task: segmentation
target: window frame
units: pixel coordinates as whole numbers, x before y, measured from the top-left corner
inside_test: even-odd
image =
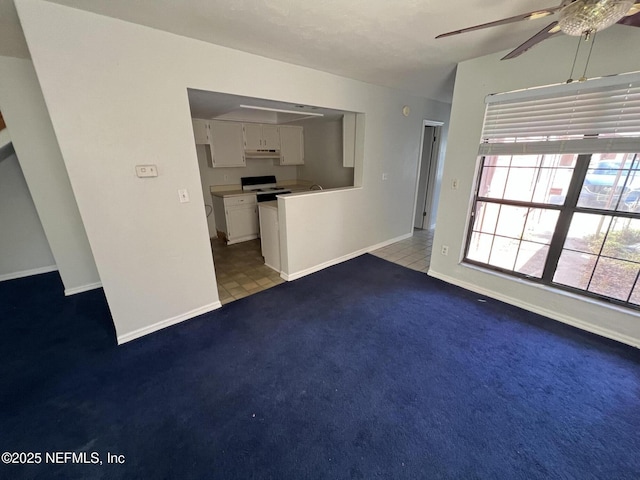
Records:
[[[604,215],[613,218],[626,218],[640,220],[640,212],[633,212],[586,207],[578,205],[580,197],[593,155],[597,155],[599,152],[578,154],[565,199],[562,205],[555,204],[505,199],[479,196],[485,165],[486,158],[494,155],[488,154],[479,154],[476,180],[474,189],[471,209],[468,218],[467,233],[464,247],[463,262],[484,269],[494,271],[548,287],[566,291],[582,296],[588,297],[634,310],[640,310],[640,306],[629,301],[636,285],[640,284],[640,267],[633,286],[626,300],[622,300],[553,281],[553,277],[557,270],[559,261],[566,242],[573,217],[577,213]],[[558,211],[559,215],[552,237],[549,243],[549,250],[544,264],[542,276],[538,277],[532,275],[511,270],[472,259],[468,257],[473,235],[478,206],[481,202],[502,205]],[[598,254],[598,260],[601,256],[605,241]],[[590,276],[594,277],[595,267]]]
[[[476,179],[464,245],[463,262],[538,284],[638,310],[640,306],[629,301],[640,296],[640,261],[636,256],[635,238],[627,237],[628,244],[619,245],[619,238],[608,239],[611,233],[619,232],[617,218],[640,220],[640,211],[624,211],[630,205],[623,197],[632,171],[640,171],[631,164],[622,186],[618,184],[620,172],[607,190],[607,182],[593,184],[593,193],[587,186],[589,170],[595,175],[598,167],[591,165],[594,155],[602,155],[601,161],[609,154],[632,155],[634,163],[640,156],[640,72],[631,72],[579,82],[566,83],[488,95],[485,99],[486,109],[477,157]],[[515,156],[528,155],[573,155],[571,178],[562,184],[563,204],[559,205],[550,199],[551,190],[544,191],[542,197],[536,195],[544,160],[537,166],[538,172],[529,201],[504,199]],[[489,210],[496,222],[492,233],[484,230],[484,224],[475,225],[480,203],[527,208],[524,228],[520,234],[497,228],[515,219],[512,209]],[[489,191],[483,191],[488,197],[478,195],[489,184],[482,184],[487,157],[511,156],[503,191],[499,199]],[[528,231],[527,226],[533,208],[543,212],[559,211],[553,232],[534,219]],[[616,275],[629,273],[627,265],[632,265],[635,279],[629,274],[620,283],[621,288],[632,286],[624,301],[607,295],[622,296],[616,290]],[[590,215],[598,215],[609,223],[603,237],[600,225],[593,235],[588,234]],[[621,191],[612,210],[612,203],[600,204],[600,195],[609,191],[609,201],[615,198],[618,187]],[[597,255],[589,250],[592,240],[601,240]],[[497,255],[507,254],[510,262],[501,262]],[[584,257],[573,264],[570,260],[576,253]],[[633,210],[640,201],[640,188],[631,188],[638,191]],[[546,247],[544,265],[538,255]],[[581,238],[573,238],[578,230],[584,231]],[[471,250],[474,238],[481,242]],[[572,223],[576,214],[586,215]],[[516,198],[519,194],[511,192],[506,196]],[[518,263],[521,251],[523,256],[524,263]],[[518,180],[509,188],[519,188]],[[619,172],[627,170],[622,163]],[[561,281],[581,286],[564,285]],[[570,236],[570,228],[578,229]],[[518,242],[514,258],[512,250]],[[592,266],[590,256],[596,256]],[[470,250],[475,259],[469,258]],[[595,293],[589,288],[606,294]]]

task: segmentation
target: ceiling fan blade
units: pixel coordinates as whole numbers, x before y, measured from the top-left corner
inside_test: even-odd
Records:
[[[639,12],[640,12],[640,1],[634,4],[625,15],[626,16],[630,16],[634,15]]]
[[[437,39],[486,28],[522,21],[527,20],[533,20],[550,15],[561,9],[565,2],[559,6],[535,11],[511,17],[496,21],[486,23],[462,29],[441,34],[435,37]]]
[[[557,21],[554,21],[546,27],[505,56],[500,60],[505,60],[514,58],[524,53],[539,43],[555,35],[560,32]]]
[[[635,26],[636,27],[640,27],[640,1],[632,6],[628,13],[620,20],[617,23],[625,25]]]

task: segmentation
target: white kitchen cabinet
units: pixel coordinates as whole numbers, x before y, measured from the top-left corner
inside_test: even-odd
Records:
[[[258,150],[262,148],[262,126],[259,124],[243,124],[244,146],[245,150]]]
[[[216,227],[218,237],[224,239],[228,245],[257,238],[259,235],[259,221],[257,201],[255,194],[246,194],[227,197],[212,196],[212,200]]]
[[[356,164],[361,164],[363,156],[365,118],[364,114],[356,113],[345,113],[343,117],[343,167],[354,168]]]
[[[242,124],[238,123],[221,121],[210,121],[211,162],[210,166],[214,168],[223,167],[242,167],[246,166],[243,141],[243,131]]]
[[[277,201],[272,201],[268,202],[263,202],[259,204],[259,217],[260,225],[261,247],[262,255],[265,261],[265,265],[280,273],[280,245],[279,234],[278,211]]]
[[[355,165],[355,153],[356,131],[356,113],[345,113],[342,120],[343,132],[343,166],[353,168]]]
[[[281,143],[280,150],[280,165],[299,165],[304,164],[304,150],[303,127],[295,126],[280,126],[280,139]]]
[[[272,150],[276,150],[280,149],[281,145],[280,135],[279,130],[280,127],[275,125],[262,125],[262,129],[263,145],[265,149]]]
[[[209,121],[202,119],[192,119],[195,141],[196,144],[203,144],[207,145],[210,143],[209,130]]]
[[[244,143],[244,147],[247,151],[270,150],[280,150],[280,139],[279,126],[276,125],[243,123]]]
[[[231,244],[257,238],[259,235],[259,217],[257,204],[243,206],[229,207],[227,211],[228,244]]]

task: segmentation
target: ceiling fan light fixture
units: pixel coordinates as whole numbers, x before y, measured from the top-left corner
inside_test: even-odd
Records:
[[[634,0],[578,0],[564,7],[561,12],[558,24],[560,28],[565,34],[573,36],[580,36],[587,33],[591,34],[604,29],[614,24],[624,17],[634,4]]]
[[[553,14],[553,12],[549,10],[542,10],[544,11],[535,12],[530,14],[528,19],[531,20],[537,20],[537,19],[546,17]]]

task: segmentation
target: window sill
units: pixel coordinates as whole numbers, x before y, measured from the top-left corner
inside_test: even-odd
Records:
[[[528,287],[537,289],[547,293],[557,295],[569,299],[604,308],[623,314],[630,315],[636,318],[640,319],[640,311],[625,307],[616,304],[586,296],[581,295],[558,288],[543,284],[538,283],[490,269],[461,261],[460,265],[465,268],[479,272]]]

